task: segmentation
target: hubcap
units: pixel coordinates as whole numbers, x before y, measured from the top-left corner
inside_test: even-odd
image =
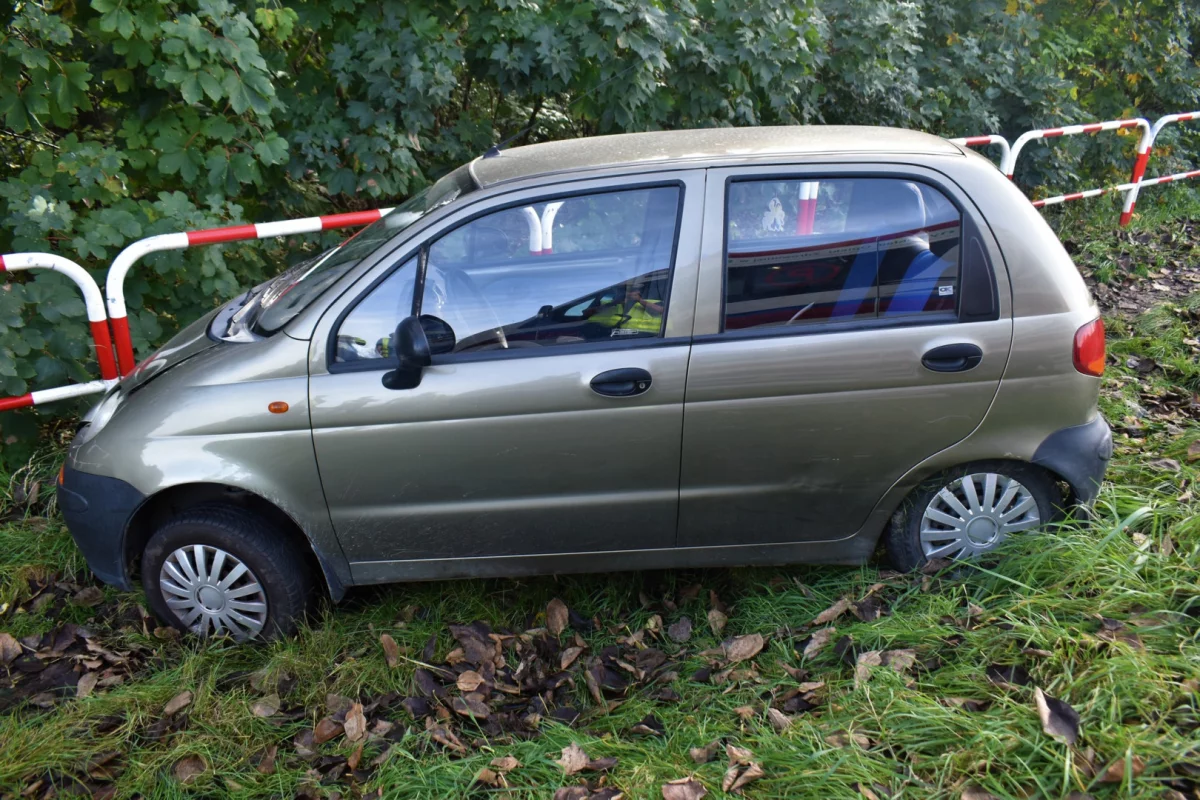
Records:
[[[923,552],[927,558],[969,558],[994,548],[1010,534],[1034,528],[1041,524],[1037,502],[1028,489],[1016,480],[997,473],[975,473],[955,480],[934,495],[926,507],[921,521],[920,538]]]
[[[219,548],[206,545],[194,545],[176,549],[166,560],[160,572],[160,590],[166,603],[188,629],[201,636],[226,633],[239,641],[253,638],[262,632],[267,616],[267,603],[265,591],[252,571],[235,556]]]

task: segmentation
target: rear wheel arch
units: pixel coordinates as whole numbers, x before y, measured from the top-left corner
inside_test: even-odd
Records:
[[[335,603],[345,594],[345,587],[302,529],[290,515],[268,500],[255,493],[224,484],[208,483],[195,483],[170,487],[150,496],[137,508],[126,527],[123,546],[125,561],[132,568],[138,566],[144,549],[154,532],[167,522],[186,510],[200,506],[225,505],[249,511],[269,523],[299,547],[313,575],[321,575],[328,595]]]

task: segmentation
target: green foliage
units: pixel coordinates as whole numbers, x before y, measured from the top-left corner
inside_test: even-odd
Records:
[[[0,252],[53,251],[78,261],[100,279],[119,249],[141,237],[163,232],[391,205],[498,140],[520,132],[516,143],[645,129],[735,125],[850,123],[896,125],[955,135],[997,131],[1011,136],[1036,125],[1183,110],[1200,106],[1200,68],[1195,60],[1200,8],[1183,0],[938,0],[926,3],[861,0],[433,0],[421,4],[389,0],[258,0],[237,4],[224,0],[20,0],[0,14],[6,24],[0,38]],[[128,284],[133,339],[142,356],[183,324],[315,247],[317,237],[156,254],[133,271]],[[0,289],[0,394],[15,394],[88,376],[85,315],[72,286],[58,275],[10,275]],[[1125,176],[1134,138],[1108,135],[1031,146],[1020,179],[1059,188]],[[1200,139],[1181,130],[1168,133],[1157,153],[1166,163],[1195,161]],[[21,415],[0,414],[0,439],[9,447]]]

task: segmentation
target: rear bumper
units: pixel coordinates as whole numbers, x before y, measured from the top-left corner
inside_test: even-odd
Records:
[[[132,588],[124,552],[124,537],[128,522],[146,497],[130,485],[117,479],[78,471],[68,466],[64,467],[63,478],[57,489],[58,502],[68,528],[94,574],[105,583],[127,590]]]
[[[1059,430],[1045,439],[1035,452],[1032,462],[1052,471],[1068,483],[1076,504],[1088,506],[1094,502],[1113,450],[1111,429],[1099,413],[1091,422]]]

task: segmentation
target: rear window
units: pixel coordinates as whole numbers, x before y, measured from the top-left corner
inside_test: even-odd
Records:
[[[741,181],[729,184],[727,208],[725,330],[778,327],[796,327],[879,319],[946,321],[955,319],[959,290],[962,218],[957,208],[938,190],[924,183],[902,179],[871,178]]]

